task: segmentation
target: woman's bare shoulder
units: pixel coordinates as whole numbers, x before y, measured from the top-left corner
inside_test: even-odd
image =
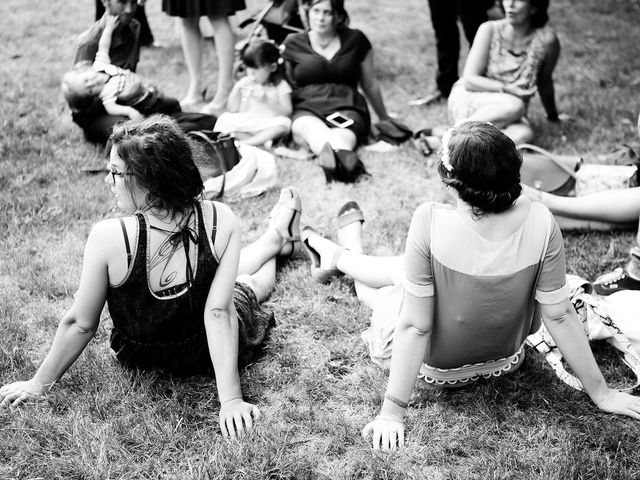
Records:
[[[559,44],[559,40],[557,35],[554,29],[550,26],[546,26],[542,28],[540,33],[542,41],[546,46],[553,46]]]
[[[137,228],[137,222],[134,216],[106,219],[98,222],[92,227],[87,240],[87,247],[91,246],[102,250],[107,253],[111,253],[116,246],[119,247],[125,243],[116,240],[122,239],[124,233],[122,226],[123,223],[129,238],[135,237],[135,233]]]

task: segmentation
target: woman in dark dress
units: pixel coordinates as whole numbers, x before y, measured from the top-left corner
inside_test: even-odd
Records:
[[[383,101],[379,86],[374,74],[372,46],[366,36],[359,30],[348,28],[349,19],[342,0],[313,0],[308,11],[310,31],[291,35],[285,40],[283,56],[286,62],[289,80],[293,88],[292,99],[294,111],[293,115],[292,132],[296,142],[307,145],[318,157],[328,181],[343,167],[349,167],[358,163],[355,152],[357,145],[368,136],[370,129],[370,119],[366,100],[358,90],[359,85],[380,120],[390,120]],[[326,118],[337,112],[341,115],[332,120]]]
[[[44,395],[76,360],[96,332],[105,301],[112,321],[111,347],[117,359],[125,366],[145,370],[153,369],[179,375],[214,372],[220,404],[219,421],[223,435],[232,437],[250,427],[259,415],[258,407],[243,400],[238,369],[255,359],[274,321],[272,314],[259,306],[275,286],[276,256],[291,256],[299,247],[300,198],[294,188],[285,188],[270,217],[269,226],[260,238],[241,250],[241,230],[234,215],[226,205],[202,200],[203,182],[193,160],[187,138],[174,121],[162,115],[117,124],[111,137],[110,170],[105,179],[125,216],[101,221],[92,228],[85,247],[82,276],[73,304],[60,323],[48,354],[31,380],[11,383],[0,388],[0,407],[13,406]]]
[[[212,25],[218,64],[218,72],[217,87],[213,100],[202,108],[201,112],[218,116],[224,111],[230,91],[233,86],[232,72],[233,68],[235,36],[229,24],[228,17],[238,11],[246,8],[244,0],[163,0],[162,8],[168,15],[181,18],[181,42],[189,77],[189,85],[186,95],[181,101],[181,105],[184,110],[190,110],[197,104],[204,100],[207,89],[202,77],[202,39],[199,24],[199,18],[203,16],[208,17]]]

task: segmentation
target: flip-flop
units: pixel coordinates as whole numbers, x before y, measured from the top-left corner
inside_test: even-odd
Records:
[[[333,277],[343,274],[337,269],[336,265],[339,257],[346,249],[346,248],[336,245],[331,259],[329,268],[321,268],[321,255],[310,245],[308,240],[311,235],[319,235],[311,226],[306,226],[301,230],[302,246],[303,248],[311,260],[311,276],[317,281],[324,284],[329,282]]]
[[[285,244],[290,242],[292,246],[291,252],[285,255],[280,255],[281,257],[288,258],[292,257],[299,252],[301,247],[300,242],[300,232],[301,202],[299,192],[293,187],[286,187],[281,190],[279,201],[273,208],[268,218],[271,219],[277,215],[280,208],[287,208],[293,210],[293,214],[288,225],[287,230],[288,236],[284,236],[279,232]]]
[[[358,204],[354,201],[349,201],[342,206],[339,210],[337,216],[338,229],[341,229],[352,223],[359,221],[359,222],[364,223],[364,216],[362,211]]]

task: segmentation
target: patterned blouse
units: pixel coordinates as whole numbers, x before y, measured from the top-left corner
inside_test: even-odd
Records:
[[[497,80],[507,84],[512,84],[527,90],[536,86],[539,72],[545,57],[546,49],[544,39],[548,36],[548,32],[553,30],[549,27],[544,27],[535,30],[529,44],[525,50],[515,52],[507,48],[505,34],[508,24],[507,20],[492,21],[492,35],[489,52],[486,75],[489,78]]]

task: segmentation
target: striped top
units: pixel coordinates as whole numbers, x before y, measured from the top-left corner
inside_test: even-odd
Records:
[[[110,76],[99,95],[99,97],[103,104],[112,103],[117,103],[124,105],[132,106],[138,103],[148,95],[148,89],[144,86],[140,77],[132,71],[120,68],[110,63],[110,58],[106,52],[99,51],[93,64],[93,68],[97,71],[105,73]]]
[[[435,307],[431,339],[423,361],[433,367],[450,368],[507,357],[517,352],[528,335],[539,327],[540,320],[536,310],[536,303],[555,304],[566,298],[564,249],[562,236],[553,216],[545,206],[535,202],[530,204],[530,209],[521,227],[511,234],[499,240],[484,239],[454,207],[435,203],[424,204],[414,213],[407,239],[403,281],[405,290],[417,297],[435,296]]]

